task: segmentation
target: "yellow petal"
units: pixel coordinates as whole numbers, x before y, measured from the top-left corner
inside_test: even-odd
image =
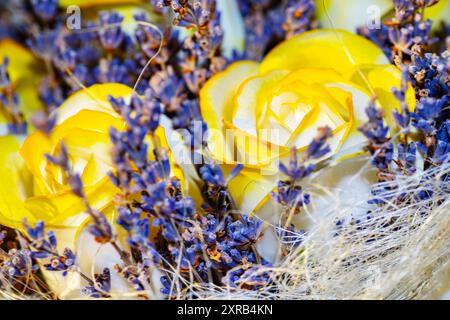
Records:
[[[368,66],[361,66],[360,69],[363,74],[370,85],[371,89],[375,92],[377,98],[384,112],[384,115],[389,125],[393,130],[396,126],[395,121],[392,114],[394,110],[400,110],[400,104],[392,92],[393,87],[397,89],[401,86],[401,73],[399,69],[393,65],[379,66],[372,65]],[[406,96],[406,100],[410,111],[414,111],[416,103],[415,93],[411,85],[409,85]],[[365,81],[362,81],[358,73],[355,73],[352,79],[353,81],[361,86],[366,86]]]
[[[107,113],[117,118],[121,116],[115,112],[109,103],[108,98],[110,95],[114,97],[126,97],[131,95],[133,91],[129,86],[116,83],[109,83],[107,84],[97,84],[85,89],[83,89],[72,95],[55,111],[57,116],[57,124],[59,124],[83,110],[89,110]]]
[[[338,30],[320,29],[313,31],[309,31],[294,37],[282,43],[272,50],[261,63],[260,69],[260,73],[264,74],[273,70],[287,69],[293,71],[302,68],[325,68],[334,70],[343,75],[352,74],[357,65],[366,64],[389,64],[389,61],[381,50],[374,44],[368,40],[362,37],[343,30]]]
[[[289,73],[288,71],[276,70],[261,76],[250,77],[241,85],[235,97],[232,121],[233,125],[240,130],[252,135],[257,136],[260,127],[258,121],[262,117],[270,98],[271,89],[284,77]]]
[[[358,27],[366,26],[368,22],[372,22],[373,11],[369,11],[369,8],[375,6],[379,11],[380,17],[390,10],[392,7],[392,0],[316,0],[317,14],[323,28],[328,28],[345,29],[354,33]]]
[[[0,175],[2,180],[0,184],[0,224],[13,228],[17,228],[22,229],[22,219],[27,218],[29,222],[34,222],[34,216],[24,207],[24,200],[28,195],[32,193],[32,178],[31,174],[27,169],[24,162],[19,154],[20,144],[20,139],[14,136],[4,136],[0,138]]]
[[[90,158],[86,163],[82,171],[81,178],[85,186],[91,186],[97,184],[101,180],[111,171],[113,171],[112,168],[103,162],[98,160],[93,154]]]
[[[376,94],[381,85],[389,86],[389,83],[400,83],[400,75],[398,69],[390,65],[372,65],[370,66],[360,66],[359,68],[368,80],[370,88],[366,85],[368,84],[360,78],[357,71],[347,79],[330,69],[300,69],[290,74],[284,81],[292,81],[295,79],[302,79],[302,82],[322,85],[326,91],[319,93],[315,98],[316,101],[322,100],[327,101],[329,106],[333,106],[333,110],[339,113],[345,119],[349,118],[349,112],[348,105],[351,104],[352,114],[355,119],[355,124],[358,128],[362,124],[368,120],[365,111],[371,100],[371,88]],[[375,75],[380,77],[380,82],[373,81]],[[387,78],[386,83],[383,83],[383,77]],[[331,99],[337,100],[338,103],[333,102]],[[372,72],[376,70],[380,72]],[[409,91],[409,99],[411,94]]]
[[[209,127],[220,129],[223,128],[223,124],[222,120],[232,121],[233,99],[243,82],[249,78],[256,75],[258,70],[258,63],[251,61],[241,61],[231,65],[224,71],[215,75],[205,84],[200,93],[201,109],[203,118]]]
[[[111,150],[111,146],[110,138],[107,132],[99,132],[91,130],[81,129],[74,129],[62,139],[67,147],[75,171],[79,172],[76,168],[74,161],[77,159],[82,159],[87,162],[94,155],[95,160],[109,167],[112,167]],[[54,145],[58,145],[60,141],[55,141]]]
[[[319,127],[327,126],[334,130],[347,122],[350,122],[352,117],[351,94],[343,91],[338,96],[335,89],[332,93],[332,88],[326,87],[334,83],[331,81],[342,82],[346,81],[331,70],[323,69],[301,69],[293,72],[279,82],[275,89],[276,93],[271,102],[271,109],[287,129],[286,135],[287,139],[278,141],[278,144],[284,145],[295,146],[298,148],[302,148],[309,144],[316,135]],[[282,128],[273,121],[268,124],[269,129],[274,130],[276,129],[282,132]]]
[[[251,170],[246,168],[236,177],[230,181],[228,188],[239,209],[245,214],[252,214],[260,208],[265,202],[270,201],[270,194],[274,189],[279,181],[282,177],[278,174],[261,174],[261,170]],[[226,174],[233,168],[230,166],[223,166],[224,172]]]
[[[205,122],[207,123],[209,132],[208,137],[208,146],[214,156],[222,161],[228,160],[232,159],[231,155],[225,144],[225,135],[223,121],[232,121],[233,99],[242,83],[248,78],[257,74],[258,66],[256,62],[249,61],[235,62],[224,71],[215,75],[205,84],[200,93],[200,101],[201,113]]]
[[[122,119],[117,117],[117,115],[112,113],[112,108],[107,114],[106,112],[96,111],[86,109],[80,111],[75,115],[65,119],[62,125],[56,126],[52,132],[52,138],[56,140],[61,139],[68,133],[73,130],[76,129],[92,130],[93,131],[102,132],[108,135],[111,127],[113,127],[119,130],[124,130],[125,124]]]
[[[44,196],[30,197],[25,201],[25,205],[36,217],[36,218],[54,226],[64,226],[81,227],[81,225],[75,225],[66,223],[66,220],[76,215],[83,214],[86,209],[80,198],[73,194],[68,187],[67,190],[63,192]],[[108,177],[104,177],[100,182],[93,186],[83,188],[91,208],[101,211],[112,204],[113,196],[118,193],[118,189],[114,186]],[[89,217],[86,213],[85,218]]]
[[[32,53],[32,52],[27,49],[13,40],[7,38],[0,41],[0,60],[2,64],[5,56],[7,56],[9,60],[8,71],[12,83],[15,84],[20,81],[24,81],[24,79],[32,78],[36,75],[34,73],[39,66],[37,60]]]
[[[349,83],[349,81],[332,69],[310,68],[303,68],[293,72],[286,77],[280,85],[281,87],[287,84],[300,81],[305,84],[310,85],[317,84],[323,87],[327,92],[323,91],[319,95],[323,95],[325,99],[329,99],[332,97],[340,102],[338,104],[334,103],[335,109],[339,114],[346,118],[349,118],[349,112],[347,106],[348,94],[341,90],[333,90],[333,84],[340,83]],[[304,90],[306,95],[309,93],[308,90]],[[316,92],[318,87],[316,85]]]
[[[236,145],[235,152],[236,152],[234,160],[227,160],[226,164],[233,164],[242,163],[251,168],[262,168],[267,167],[267,170],[272,165],[274,160],[285,154],[289,154],[290,149],[286,147],[271,143],[264,139],[258,137],[240,129],[228,122],[226,122],[227,128],[234,139],[232,143]]]
[[[334,131],[335,130],[345,124],[345,122],[336,122],[333,118],[333,113],[328,110],[325,104],[321,106],[317,106],[304,123],[302,123],[299,131],[295,133],[290,142],[293,146],[300,149],[307,147],[311,142],[317,135],[317,129],[324,127],[328,127]]]
[[[426,8],[424,15],[425,20],[426,19],[432,19],[433,21],[433,27],[434,29],[439,28],[441,27],[441,23],[444,22],[449,23],[450,9],[450,0],[440,0],[438,3],[430,7]]]
[[[45,155],[51,153],[52,149],[51,143],[48,137],[40,131],[36,131],[29,136],[24,142],[20,150],[20,153],[30,171],[33,175],[35,183],[34,188],[34,192],[38,194],[50,192],[52,189],[47,177],[46,168],[47,163]]]

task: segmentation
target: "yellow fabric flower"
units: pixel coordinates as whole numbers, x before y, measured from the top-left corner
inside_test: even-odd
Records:
[[[368,21],[372,21],[372,15],[376,12],[368,9],[375,6],[379,9],[380,18],[394,9],[392,0],[360,0],[356,1],[352,0],[316,0],[317,11],[320,22],[323,27],[328,28],[335,27],[333,28],[344,29],[354,32],[357,27],[366,26]],[[430,7],[425,10],[425,19],[433,19],[433,27],[438,27],[441,21],[448,21],[448,17],[450,13],[450,0],[440,0],[437,4]],[[331,25],[330,18],[332,22]]]
[[[71,228],[75,231],[79,231],[88,218],[83,204],[79,198],[72,193],[60,168],[52,164],[45,158],[45,154],[55,155],[59,153],[60,142],[64,141],[69,153],[71,165],[76,172],[81,174],[85,193],[91,206],[109,215],[114,213],[113,198],[119,191],[110,180],[106,173],[114,170],[111,158],[111,145],[109,131],[112,126],[122,131],[126,126],[120,115],[113,110],[106,98],[110,95],[127,98],[132,94],[132,88],[119,84],[101,84],[79,91],[67,99],[56,111],[57,124],[49,137],[38,130],[26,138],[22,143],[21,139],[9,136],[0,138],[0,170],[3,180],[0,186],[0,224],[21,229],[21,221],[24,216],[31,222],[43,220],[49,229]],[[167,147],[164,129],[161,127],[155,132],[161,147]],[[175,167],[173,172],[181,179],[181,175]],[[149,158],[154,156],[149,152]]]
[[[265,203],[280,177],[274,173],[278,171],[278,161],[287,159],[294,147],[301,153],[317,134],[317,129],[328,125],[332,130],[334,135],[329,142],[335,161],[362,153],[366,138],[356,129],[367,120],[365,109],[374,95],[378,96],[377,105],[385,111],[387,122],[393,125],[392,112],[399,104],[391,92],[392,87],[399,87],[401,80],[401,72],[391,64],[380,49],[366,39],[348,32],[323,29],[304,33],[281,44],[270,52],[261,63],[247,61],[234,63],[223,72],[211,78],[201,91],[201,113],[209,128],[209,152],[221,165],[226,174],[239,162],[245,166],[238,176],[230,182],[229,189],[243,213],[252,213]],[[415,103],[414,92],[410,89],[407,95],[408,104],[413,108]]]

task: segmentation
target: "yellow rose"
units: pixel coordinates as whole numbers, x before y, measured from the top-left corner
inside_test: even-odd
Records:
[[[38,130],[27,137],[8,136],[0,137],[0,173],[2,180],[0,187],[0,224],[23,230],[21,219],[25,218],[32,224],[41,219],[45,222],[47,230],[55,231],[58,241],[59,250],[69,247],[76,252],[80,269],[86,274],[91,275],[92,270],[100,271],[107,267],[112,269],[121,260],[113,246],[96,243],[93,236],[84,227],[89,220],[83,204],[77,196],[73,195],[60,168],[48,162],[44,154],[56,155],[63,140],[69,152],[70,163],[74,170],[81,174],[85,193],[91,206],[105,214],[111,221],[115,221],[114,196],[121,191],[115,187],[106,174],[114,169],[111,157],[111,144],[109,134],[110,127],[125,130],[125,124],[120,115],[113,110],[107,98],[111,95],[128,99],[132,93],[132,89],[122,84],[101,84],[79,91],[67,99],[56,111],[56,126],[49,137]],[[70,298],[79,297],[82,286],[82,280],[77,273],[71,273],[66,277],[62,277],[61,273],[42,270],[46,282],[59,298]],[[113,290],[128,291],[127,282],[114,273],[113,278]],[[165,129],[161,126],[155,131],[159,146],[168,149],[165,134]],[[183,184],[182,174],[177,167],[173,165],[172,174],[178,176]],[[149,137],[149,159],[153,158],[151,139]],[[119,242],[123,241],[121,230],[117,228]],[[168,118],[162,117],[162,125],[168,126]]]
[[[125,124],[120,115],[113,110],[107,99],[109,95],[127,98],[132,94],[132,88],[119,84],[101,84],[79,91],[67,99],[56,111],[56,126],[49,137],[37,130],[22,142],[22,139],[10,136],[0,137],[1,158],[0,168],[3,178],[0,188],[0,224],[21,229],[22,218],[26,216],[31,223],[38,220],[43,220],[49,229],[60,229],[65,228],[78,232],[88,219],[82,200],[73,194],[64,179],[63,173],[60,168],[52,164],[46,159],[45,154],[54,155],[58,153],[61,141],[64,141],[69,153],[70,162],[74,170],[81,175],[87,198],[92,207],[110,216],[114,211],[113,198],[119,191],[113,184],[107,174],[114,170],[111,155],[111,145],[109,134],[111,126],[124,131]],[[155,133],[161,146],[167,148],[164,129],[160,126]],[[154,156],[149,152],[149,158]],[[177,170],[177,176],[182,177]]]
[[[362,153],[366,140],[357,128],[367,120],[365,109],[374,95],[378,96],[377,105],[385,111],[387,123],[393,124],[392,111],[400,105],[391,92],[392,87],[399,87],[401,80],[401,73],[395,66],[391,65],[381,50],[366,39],[345,31],[335,31],[323,29],[305,33],[286,41],[271,51],[261,63],[246,61],[234,63],[223,72],[211,78],[201,91],[201,113],[209,128],[208,143],[211,156],[221,164],[226,174],[239,162],[245,166],[238,176],[230,182],[229,188],[239,208],[245,213],[253,213],[265,203],[280,178],[276,173],[279,161],[289,158],[292,147],[302,152],[316,135],[318,128],[326,126],[331,128],[334,135],[329,141],[332,158],[337,161]],[[410,88],[407,95],[408,103],[412,109],[415,103],[414,91]]]
[[[393,4],[392,0],[360,0],[356,1],[352,0],[316,0],[317,11],[320,22],[323,27],[328,28],[335,27],[333,28],[344,29],[354,32],[357,27],[366,26],[368,21],[372,21],[374,14],[379,14],[381,18],[393,9]],[[440,0],[437,4],[430,7],[425,10],[425,18],[434,20],[433,27],[439,26],[441,21],[448,21],[448,17],[450,12],[450,0]],[[329,23],[331,18],[333,24]]]

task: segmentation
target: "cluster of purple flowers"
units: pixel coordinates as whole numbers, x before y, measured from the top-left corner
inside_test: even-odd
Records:
[[[34,228],[24,221],[24,225],[28,236],[31,241],[30,246],[31,250],[30,257],[34,259],[47,259],[50,261],[44,265],[47,270],[54,271],[61,271],[64,276],[68,274],[66,273],[75,267],[76,257],[72,250],[67,248],[61,253],[58,252],[57,244],[57,240],[53,231],[49,231],[45,235],[44,222],[37,222]]]
[[[434,164],[439,164],[448,159],[447,151],[449,147],[449,142],[447,132],[449,124],[450,112],[449,108],[450,104],[449,85],[449,66],[450,57],[446,55],[439,56],[435,54],[427,53],[424,55],[413,55],[411,64],[409,70],[412,84],[416,92],[416,97],[418,101],[415,110],[411,115],[411,119],[412,124],[423,136],[423,141],[417,145],[423,153],[427,155],[427,166]]]
[[[27,27],[15,26],[21,32],[17,39],[25,43],[40,58],[44,61],[48,74],[42,81],[40,88],[40,97],[49,112],[58,107],[70,94],[84,86],[88,87],[93,84],[114,82],[136,87],[140,94],[150,87],[164,104],[164,111],[174,117],[179,117],[178,122],[185,125],[192,117],[198,115],[198,104],[195,98],[206,79],[223,68],[228,60],[221,56],[221,47],[223,35],[220,25],[220,14],[215,8],[215,1],[182,1],[174,5],[171,1],[154,1],[154,9],[162,14],[161,23],[156,25],[149,21],[149,16],[143,11],[135,13],[134,19],[137,26],[132,34],[124,30],[123,23],[124,17],[116,11],[99,11],[98,22],[90,21],[83,23],[80,30],[68,30],[64,21],[64,15],[58,9],[59,0],[48,1],[36,0],[17,8],[16,14]],[[194,30],[194,34],[186,39],[181,34],[163,19],[168,16],[165,7],[177,14],[175,21],[178,25]],[[146,80],[140,82],[140,75]]]
[[[433,0],[425,1],[412,1],[394,0],[394,17],[385,23],[381,30],[370,31],[364,28],[360,29],[361,33],[384,49],[394,62],[402,68],[402,81],[400,89],[392,89],[401,107],[392,114],[400,131],[398,137],[394,139],[393,134],[383,121],[382,112],[373,104],[366,109],[369,121],[360,128],[370,142],[368,149],[372,156],[372,162],[379,170],[379,179],[390,190],[397,188],[395,180],[396,174],[411,175],[419,170],[423,171],[449,160],[448,153],[450,143],[448,137],[450,99],[449,94],[449,57],[448,52],[440,55],[429,52],[434,41],[431,31],[431,20],[423,21],[423,14],[427,7],[434,5],[437,1]],[[414,110],[410,110],[405,97],[410,85],[415,91],[417,103]],[[417,169],[419,152],[424,159],[424,166]],[[383,198],[374,201],[383,203]],[[377,190],[377,194],[384,191]],[[426,182],[420,181],[425,186]],[[400,201],[405,197],[401,196]]]
[[[299,181],[311,175],[316,168],[316,164],[308,163],[314,160],[318,160],[322,158],[330,152],[330,148],[327,144],[327,139],[332,136],[331,129],[327,127],[319,129],[317,137],[310,143],[306,151],[305,158],[301,161],[298,160],[297,150],[293,148],[291,159],[288,166],[282,163],[281,162],[279,168],[281,173],[288,177],[288,180],[279,182],[277,192],[272,194],[279,204],[296,212],[299,212],[304,205],[308,205],[310,200],[310,195],[303,193],[302,187],[298,185]]]
[[[426,0],[422,1],[400,0],[393,0],[394,6],[394,11],[393,18],[384,22],[380,29],[369,29],[366,27],[360,27],[358,30],[359,33],[380,46],[388,57],[398,65],[407,60],[413,53],[417,51],[419,47],[428,47],[435,43],[436,39],[430,36],[432,24],[432,20],[424,20],[423,13],[426,8],[435,5],[439,0]]]
[[[98,23],[92,22],[85,23],[80,30],[66,30],[65,25],[61,19],[62,15],[57,15],[57,12],[51,11],[53,15],[52,23],[39,24],[39,22],[34,22],[39,30],[36,35],[28,35],[26,43],[38,57],[45,61],[49,74],[42,82],[40,90],[40,98],[50,111],[58,106],[73,92],[79,90],[81,86],[88,86],[97,83],[115,82],[133,86],[136,81],[143,66],[142,57],[137,55],[139,43],[135,43],[134,36],[128,34],[122,29],[123,16],[113,11],[100,11],[98,19]],[[39,5],[42,1],[36,1],[35,10]]]
[[[291,0],[285,1],[263,0],[244,0],[238,2],[244,19],[246,30],[246,51],[244,55],[245,58],[259,60],[275,45],[285,39],[314,28],[318,25],[314,20],[316,5],[314,0]]]
[[[40,280],[38,272],[42,266],[49,271],[59,271],[64,277],[71,271],[78,271],[76,265],[76,257],[72,250],[65,248],[61,253],[57,247],[57,240],[53,231],[45,232],[43,222],[37,222],[33,228],[24,220],[23,224],[27,238],[21,236],[14,238],[4,230],[0,234],[0,258],[2,261],[0,268],[1,279],[8,281],[9,286],[24,292],[33,291],[39,291],[47,294],[48,289],[44,283]],[[9,238],[7,246],[10,250],[5,250],[3,241]],[[6,284],[0,281],[0,288],[5,288]],[[53,297],[50,292],[49,297]]]
[[[14,238],[9,231],[13,231],[2,227],[0,231],[0,289],[4,289],[8,283],[12,283],[16,285],[20,282],[21,279],[27,279],[39,270],[39,266],[32,259],[30,250],[26,248],[20,248],[18,242],[13,240]]]
[[[110,98],[114,108],[120,112],[128,124],[126,131],[120,132],[112,129],[111,136],[114,146],[114,162],[118,171],[111,175],[115,184],[123,190],[123,202],[119,209],[117,223],[128,232],[128,243],[132,249],[134,259],[132,268],[126,267],[127,272],[134,271],[133,275],[123,275],[127,279],[131,278],[136,289],[143,290],[150,284],[150,267],[159,266],[167,268],[178,265],[182,276],[188,278],[192,273],[197,282],[221,282],[223,275],[232,268],[240,267],[243,271],[261,261],[253,246],[260,235],[260,223],[253,219],[230,212],[230,207],[226,185],[231,178],[240,171],[241,165],[226,180],[218,167],[213,164],[205,165],[200,168],[200,173],[209,187],[210,194],[221,194],[217,198],[209,197],[209,203],[204,205],[204,212],[198,211],[192,198],[182,195],[180,180],[170,176],[171,168],[165,150],[159,147],[155,134],[161,109],[158,101],[152,101],[150,91],[143,99],[133,96],[129,104],[122,99]],[[162,277],[163,293],[167,295],[173,294],[172,285],[167,286],[168,278]],[[149,150],[149,144],[146,140],[147,135],[153,137],[153,150]],[[220,198],[222,210],[215,210],[219,205],[213,202]],[[148,153],[153,152],[156,160],[149,160]],[[152,228],[156,230],[156,235],[150,232]],[[148,275],[142,278],[142,272]]]
[[[366,113],[368,117],[369,121],[360,128],[360,130],[367,138],[370,141],[369,150],[372,156],[372,164],[378,168],[381,172],[385,172],[389,167],[393,159],[393,155],[394,149],[393,145],[390,141],[389,132],[389,127],[385,124],[382,111],[376,107],[373,101],[366,109]]]
[[[292,216],[300,213],[302,209],[310,203],[310,194],[304,192],[300,184],[303,179],[311,175],[317,169],[317,164],[313,163],[321,160],[331,151],[327,141],[332,135],[330,127],[318,128],[318,134],[309,145],[304,155],[304,158],[299,161],[298,156],[298,151],[294,148],[292,151],[292,155],[288,165],[281,163],[279,167],[280,172],[288,178],[287,180],[282,180],[278,182],[277,190],[271,194],[273,198],[286,212],[287,216],[283,217],[284,223],[280,224],[277,229],[278,236],[283,244],[287,247],[291,248],[300,245],[305,231],[301,230],[297,232],[291,222]]]

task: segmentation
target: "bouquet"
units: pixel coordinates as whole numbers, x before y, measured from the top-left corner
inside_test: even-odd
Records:
[[[450,0],[99,0],[6,0],[0,6],[0,298],[5,299],[443,299],[450,288],[450,87]]]

